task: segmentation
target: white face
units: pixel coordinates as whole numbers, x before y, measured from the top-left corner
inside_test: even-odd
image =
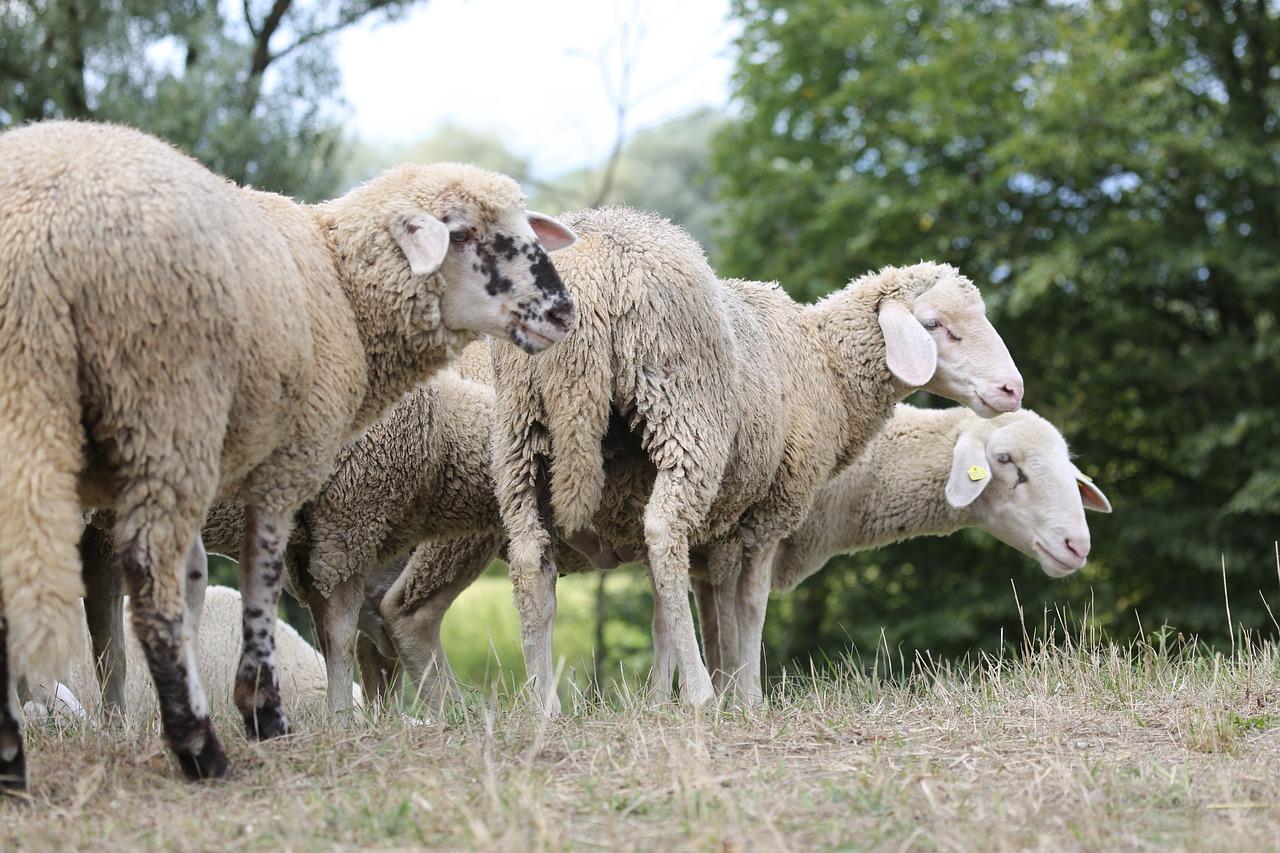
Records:
[[[448,231],[449,249],[439,269],[446,282],[441,304],[444,323],[450,329],[466,329],[508,339],[528,353],[537,353],[563,339],[569,333],[576,315],[574,303],[548,256],[548,251],[571,245],[576,238],[570,229],[552,218],[530,212],[516,211],[495,223],[484,224],[462,209],[440,218]]]
[[[990,480],[976,482],[982,488],[970,506],[978,525],[1005,543],[1037,560],[1045,573],[1053,577],[1067,576],[1085,566],[1092,545],[1084,511],[1085,507],[1109,513],[1111,508],[1103,492],[1083,477],[1071,461],[1065,441],[1052,425],[1031,413],[1022,413],[1005,425],[994,428],[984,442],[977,436],[968,452],[962,451],[965,439],[958,442],[953,477],[977,464],[985,468]]]
[[[992,417],[1000,413],[1015,411],[1020,407],[1023,394],[1023,380],[1000,336],[986,317],[983,304],[969,288],[961,288],[956,278],[944,278],[916,299],[912,313],[930,335],[936,348],[936,367],[932,377],[923,387],[928,391],[962,403],[982,417]]]

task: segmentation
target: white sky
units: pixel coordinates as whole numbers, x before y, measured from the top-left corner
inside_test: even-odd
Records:
[[[641,35],[635,55],[629,123],[633,131],[704,105],[722,106],[726,103],[731,65],[728,47],[736,26],[727,19],[728,0],[430,0],[397,23],[358,26],[338,36],[337,53],[345,96],[353,113],[348,126],[363,140],[375,143],[408,143],[425,137],[445,120],[500,133],[512,150],[531,159],[537,172],[547,174],[602,159],[613,142],[615,117],[597,57],[604,53],[612,76],[617,78],[621,21],[638,20]]]

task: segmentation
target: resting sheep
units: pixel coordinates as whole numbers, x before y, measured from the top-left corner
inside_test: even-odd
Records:
[[[217,585],[208,587],[203,606],[199,644],[198,662],[201,681],[213,696],[231,697],[240,649],[241,597],[235,589]],[[276,628],[276,643],[282,702],[291,717],[304,710],[313,710],[323,705],[326,686],[324,659],[292,626],[280,619]],[[48,691],[38,691],[34,698],[47,708],[67,706],[74,715],[74,707],[83,702],[81,714],[96,715],[101,709],[111,713],[116,709],[104,705],[92,656],[87,647],[75,659],[63,690],[55,697]],[[130,724],[152,719],[157,709],[154,688],[146,671],[141,648],[125,620],[121,646],[128,669],[124,685],[125,707]]]
[[[562,346],[532,358],[503,343],[493,344],[497,409],[493,446],[499,503],[510,537],[508,549],[527,669],[539,700],[550,714],[559,710],[552,680],[551,631],[555,608],[555,537],[592,529],[613,548],[644,550],[655,593],[654,645],[674,652],[656,655],[653,680],[659,692],[669,691],[677,661],[684,700],[698,706],[714,696],[711,680],[700,656],[687,595],[690,545],[709,546],[717,596],[737,610],[741,637],[734,668],[742,670],[738,691],[748,705],[760,701],[759,652],[773,554],[778,542],[803,520],[818,488],[857,456],[891,413],[893,404],[919,387],[964,402],[985,416],[1019,407],[1023,383],[1001,339],[986,319],[978,289],[950,266],[928,263],[863,276],[814,305],[798,305],[775,284],[717,280],[696,243],[680,228],[653,216],[616,208],[565,215],[581,239],[557,258],[557,266],[579,303],[579,322]],[[654,471],[640,517],[622,518],[604,507],[608,475],[601,448],[612,421],[620,420],[633,434],[636,451]]]
[[[228,762],[211,727],[186,615],[204,579],[200,521],[215,498],[236,499],[246,506],[240,589],[244,599],[244,646],[234,695],[251,737],[287,733],[274,661],[275,612],[293,513],[326,481],[339,447],[420,381],[439,369],[477,332],[503,335],[533,353],[567,334],[574,306],[542,247],[566,246],[574,235],[556,221],[526,212],[519,187],[508,178],[456,164],[399,167],[331,202],[313,206],[235,186],[153,137],[123,127],[47,121],[0,134],[0,595],[3,601],[0,728],[0,790],[25,789],[25,757],[11,686],[23,673],[56,675],[72,656],[80,618],[82,509],[113,508],[119,557],[132,596],[134,625],[156,685],[166,740],[190,779],[225,776]]]
[[[961,407],[925,411],[901,403],[858,460],[820,489],[805,521],[780,544],[772,566],[771,589],[788,592],[839,553],[853,553],[920,536],[947,535],[965,527],[978,527],[1038,561],[1048,575],[1059,577],[1083,567],[1090,548],[1090,534],[1082,509],[1111,512],[1106,495],[1072,463],[1065,440],[1054,426],[1028,409],[986,420]],[[439,637],[443,617],[457,596],[483,572],[503,544],[502,537],[478,535],[425,544],[416,549],[386,595],[373,597],[367,610],[370,637],[390,636],[395,650],[369,650],[371,664],[361,664],[366,685],[390,664],[385,658],[400,653],[409,674],[424,673],[421,694],[434,704],[443,703],[451,675]],[[736,612],[718,613],[707,591],[705,553],[694,554],[693,571],[704,647],[717,691],[727,684],[722,645],[731,651],[737,644]]]

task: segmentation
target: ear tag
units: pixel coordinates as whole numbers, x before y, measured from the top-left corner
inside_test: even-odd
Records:
[[[973,465],[968,468],[967,473],[970,480],[976,482],[986,479],[989,475],[987,469],[979,465]]]
[[[1088,484],[1092,484],[1094,482],[1092,478],[1082,472],[1077,471],[1076,475],[1076,479],[1080,482]]]

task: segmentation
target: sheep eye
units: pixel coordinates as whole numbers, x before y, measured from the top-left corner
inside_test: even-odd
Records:
[[[941,326],[940,320],[936,319],[923,320],[923,326],[927,329],[931,330],[935,330]]]
[[[999,463],[1007,464],[1011,462],[1011,456],[1007,453],[999,453],[996,458]]]
[[[472,235],[470,229],[461,229],[450,232],[450,238],[451,242],[458,245],[466,243],[471,239]]]

